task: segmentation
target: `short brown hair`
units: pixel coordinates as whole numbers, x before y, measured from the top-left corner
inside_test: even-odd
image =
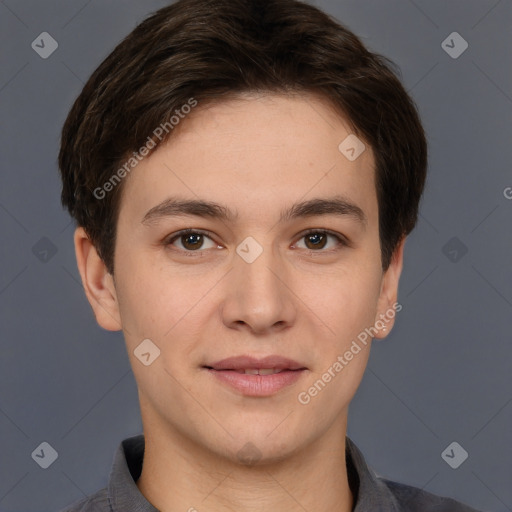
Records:
[[[71,108],[62,131],[59,165],[63,183],[62,203],[85,230],[112,274],[117,220],[122,187],[121,183],[99,199],[94,191],[107,182],[128,158],[151,139],[155,147],[173,134],[169,129],[159,141],[152,135],[157,127],[167,122],[174,112],[194,98],[198,103],[226,99],[240,93],[257,91],[274,93],[307,92],[325,97],[337,112],[345,117],[356,134],[374,149],[376,168],[376,187],[379,209],[379,227],[382,267],[386,270],[397,244],[415,227],[427,169],[427,147],[425,135],[414,103],[402,85],[391,61],[385,57],[367,50],[353,33],[319,9],[297,0],[180,0],[152,14],[135,28],[96,69]]]

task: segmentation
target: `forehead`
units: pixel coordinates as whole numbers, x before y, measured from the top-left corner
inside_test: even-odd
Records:
[[[193,199],[201,198],[232,206],[232,210],[243,215],[249,208],[259,214],[281,211],[283,205],[295,203],[299,200],[340,194],[351,199],[362,208],[370,219],[376,211],[376,196],[374,182],[374,158],[371,148],[356,138],[349,123],[335,111],[327,101],[312,95],[289,96],[248,94],[237,98],[198,106],[180,121],[178,128],[165,143],[138,164],[125,183],[120,213],[136,211],[139,217],[167,197],[177,195]]]

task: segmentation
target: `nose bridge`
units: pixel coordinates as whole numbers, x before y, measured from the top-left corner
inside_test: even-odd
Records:
[[[279,260],[279,256],[273,249],[272,243],[268,242],[264,245],[252,237],[248,237],[241,242],[237,248],[237,257],[234,263],[235,269],[240,271],[241,283],[240,282],[241,289],[254,295],[263,294],[268,301],[268,295],[276,296],[279,292],[279,280],[275,275],[283,272],[283,266]]]
[[[230,281],[230,288],[226,298],[225,311],[225,321],[247,324],[255,330],[262,330],[270,328],[277,323],[286,324],[293,320],[293,306],[286,283],[285,266],[281,260],[278,252],[273,250],[272,245],[260,244],[255,238],[247,237],[238,245],[234,259],[232,277]]]

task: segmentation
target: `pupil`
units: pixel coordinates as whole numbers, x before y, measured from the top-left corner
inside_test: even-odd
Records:
[[[181,241],[185,240],[184,245],[186,247],[193,248],[191,249],[196,249],[202,245],[202,241],[201,239],[202,235],[198,234],[192,234],[188,235],[185,235]],[[188,242],[191,240],[192,238],[192,242]]]
[[[313,246],[316,248],[325,246],[325,242],[326,236],[323,234],[316,233],[314,234],[308,235],[308,241],[313,243]]]

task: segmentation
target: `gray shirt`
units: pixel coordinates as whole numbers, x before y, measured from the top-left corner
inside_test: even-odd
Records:
[[[440,497],[414,487],[394,482],[378,477],[372,469],[367,465],[361,452],[350,439],[346,436],[346,461],[349,484],[354,496],[354,512],[479,512],[474,509],[450,498]],[[136,482],[141,473],[144,450],[144,435],[138,435],[122,441],[115,455],[107,487],[86,498],[76,502],[60,512],[160,512],[149,503],[136,486]]]

